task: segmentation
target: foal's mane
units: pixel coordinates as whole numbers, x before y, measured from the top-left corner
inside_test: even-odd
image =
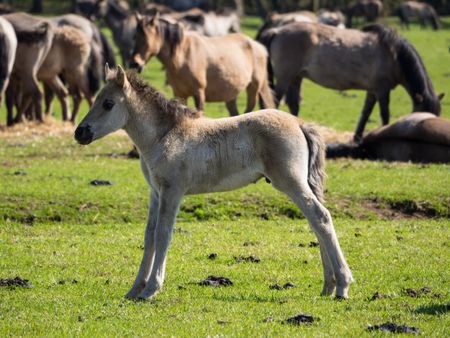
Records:
[[[163,121],[176,124],[185,119],[195,119],[200,117],[199,113],[182,104],[177,99],[167,99],[163,94],[139,77],[134,70],[127,70],[126,75],[127,75],[127,79],[134,90],[146,103],[152,104],[157,106],[159,115],[158,118]]]
[[[394,30],[379,24],[373,24],[364,27],[361,31],[370,32],[378,35],[380,43],[385,45],[389,49],[393,51],[397,61],[400,66],[406,81],[410,88],[412,95],[419,94],[429,101],[430,109],[437,108],[439,105],[439,101],[436,97],[432,84],[421,58],[416,49],[408,41],[397,34]]]

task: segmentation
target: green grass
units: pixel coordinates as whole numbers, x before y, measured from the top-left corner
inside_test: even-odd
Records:
[[[373,335],[366,330],[367,326],[389,321],[419,327],[423,336],[450,337],[450,295],[448,284],[450,277],[450,166],[342,160],[327,161],[326,205],[331,211],[340,242],[356,280],[350,291],[350,300],[341,302],[319,296],[322,282],[322,271],[318,248],[309,246],[315,239],[306,221],[290,201],[264,181],[233,192],[186,197],[177,219],[177,229],[169,251],[166,281],[162,293],[149,302],[134,302],[123,299],[134,279],[142,253],[143,235],[149,191],[140,172],[139,163],[121,156],[129,150],[131,144],[125,136],[118,134],[105,138],[87,147],[77,145],[69,133],[40,137],[29,132],[22,134],[0,133],[0,278],[22,277],[29,280],[33,288],[0,288],[0,337],[21,336],[314,336],[358,337]],[[340,130],[353,131],[364,94],[353,90],[348,98],[305,81],[302,117]],[[448,57],[448,31],[434,32],[415,29],[403,33],[413,42],[423,57],[436,89],[449,93],[450,86],[445,67]],[[154,59],[146,69],[144,77],[170,96],[170,89],[164,86],[164,75],[158,62]],[[392,113],[396,117],[409,113],[410,101],[401,88],[392,93]],[[195,284],[210,275],[222,275],[230,278],[235,284],[227,288],[202,287]],[[308,313],[319,319],[311,325],[294,326],[281,323],[285,319],[300,313]],[[223,104],[207,104],[206,114],[213,117],[227,116]],[[431,293],[417,298],[410,297],[404,289],[431,288]],[[251,17],[244,22],[244,31],[253,36],[259,21]],[[280,291],[268,289],[271,284],[297,283],[298,288]],[[236,263],[234,257],[253,255],[261,259],[260,263]],[[113,181],[113,186],[93,187],[89,183],[93,178]],[[443,115],[449,117],[447,96],[443,103]],[[379,125],[379,118],[374,114],[369,129]],[[389,298],[370,300],[376,291]],[[208,260],[209,253],[217,253],[217,260]],[[245,99],[244,95],[239,102],[242,110]],[[270,316],[274,321],[263,322]]]

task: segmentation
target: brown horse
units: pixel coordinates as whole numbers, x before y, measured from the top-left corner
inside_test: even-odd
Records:
[[[355,2],[350,3],[346,9],[344,9],[344,13],[347,17],[347,27],[352,28],[353,18],[356,17],[363,17],[366,22],[373,22],[377,20],[382,14],[383,10],[383,5],[382,1],[378,0],[358,0]]]
[[[22,120],[30,107],[34,105],[36,118],[42,121],[42,112],[41,103],[42,95],[38,84],[37,73],[51,47],[53,38],[53,31],[50,21],[24,13],[19,12],[2,16],[11,23],[16,33],[18,42],[16,56],[12,73],[11,81],[7,89],[6,100],[8,112],[7,117],[7,124],[11,125]],[[15,103],[18,107],[17,115],[14,120],[12,108]]]
[[[252,111],[260,94],[265,107],[274,107],[273,99],[271,91],[268,85],[266,68],[267,60],[267,53],[262,45],[242,34],[233,34],[223,37],[206,37],[195,32],[186,31],[179,23],[170,22],[156,15],[152,17],[141,17],[138,22],[135,49],[133,53],[133,67],[140,69],[155,55],[165,66],[167,80],[173,89],[175,96],[186,101],[188,97],[193,96],[198,111],[203,111],[204,102],[225,102],[231,115],[238,115],[236,102],[238,94],[246,88],[247,94],[247,103],[246,112]]]
[[[68,120],[68,107],[67,98],[69,93],[64,85],[60,80],[59,75],[63,76],[69,88],[70,92],[74,94],[74,107],[70,118],[73,123],[75,121],[82,95],[86,98],[90,105],[93,103],[93,96],[90,90],[88,74],[89,66],[89,58],[91,51],[91,46],[89,37],[78,29],[68,26],[54,28],[54,37],[52,46],[37,74],[38,78],[49,86],[57,95],[62,105],[62,110],[63,120]],[[46,102],[46,113],[50,112],[50,102]]]
[[[397,13],[400,19],[402,25],[409,29],[409,24],[411,17],[417,17],[421,26],[425,28],[429,22],[434,30],[438,30],[440,26],[440,21],[438,16],[436,12],[433,7],[429,4],[415,1],[406,1],[399,6]]]
[[[367,91],[365,102],[355,133],[355,139],[360,138],[376,101],[380,103],[380,112],[383,126],[389,123],[389,105],[390,91],[399,84],[407,90],[413,102],[413,111],[428,111],[436,115],[440,114],[440,100],[443,95],[437,96],[419,54],[409,42],[399,36],[390,29],[379,25],[366,26],[363,31],[337,28],[318,24],[302,23],[295,23],[283,27],[267,30],[261,35],[260,40],[268,48],[273,67],[269,69],[277,80],[275,90],[278,101],[286,94],[286,101],[292,114],[298,115],[301,83],[303,78],[307,78],[318,84],[328,88],[339,90],[358,89]]]
[[[450,163],[450,120],[438,117],[430,113],[416,113],[405,117],[390,125],[379,128],[372,131],[365,136],[359,144],[350,143],[346,144],[330,144],[327,148],[327,157],[331,158],[340,157],[348,157],[364,159],[395,161],[407,161],[427,163]]]

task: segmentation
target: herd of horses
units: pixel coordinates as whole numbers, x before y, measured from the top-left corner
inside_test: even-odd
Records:
[[[83,98],[91,105],[105,75],[103,65],[107,62],[112,68],[117,64],[111,44],[95,23],[100,18],[110,28],[114,42],[118,48],[123,66],[140,71],[152,57],[158,58],[165,70],[167,83],[172,87],[174,96],[185,103],[189,97],[193,98],[198,112],[203,113],[205,102],[224,102],[231,116],[239,115],[236,102],[239,94],[245,90],[247,95],[246,113],[252,111],[258,102],[262,108],[277,107],[284,98],[292,114],[299,115],[302,79],[306,78],[324,87],[337,90],[357,89],[366,91],[366,97],[354,135],[354,141],[360,142],[368,119],[376,103],[379,102],[382,125],[389,124],[390,91],[398,85],[403,86],[411,98],[414,112],[429,112],[439,116],[442,94],[437,95],[419,54],[411,44],[391,29],[380,24],[369,24],[359,30],[345,28],[355,16],[363,16],[369,21],[375,20],[383,10],[380,0],[359,0],[346,8],[347,22],[342,12],[322,10],[317,14],[307,11],[270,14],[260,28],[255,39],[239,33],[240,28],[239,17],[235,11],[208,12],[195,8],[181,12],[162,5],[148,4],[138,12],[129,10],[127,2],[119,0],[78,0],[79,10],[83,15],[71,14],[48,18],[17,12],[0,15],[0,49],[1,53],[0,84],[0,100],[5,96],[8,126],[29,119],[44,120],[44,114],[50,114],[53,97],[56,95],[62,106],[62,119],[75,122],[80,103]],[[418,15],[422,23],[430,22],[438,27],[439,21],[429,5],[407,1],[398,9],[401,20],[407,24],[411,15]],[[69,111],[69,97],[73,98],[73,108]],[[45,98],[45,111],[41,107],[41,98]],[[39,82],[43,82],[44,96],[41,92]]]

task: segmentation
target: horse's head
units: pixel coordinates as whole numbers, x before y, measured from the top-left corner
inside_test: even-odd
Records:
[[[444,98],[444,93],[437,95],[433,93],[432,95],[427,95],[415,94],[413,98],[413,112],[429,112],[437,116],[439,116],[441,112],[441,106],[440,101]]]
[[[160,52],[163,42],[163,38],[161,35],[159,27],[159,12],[152,16],[143,16],[136,12],[137,23],[135,41],[135,46],[132,55],[131,67],[141,72],[144,66],[150,59],[152,57],[156,55]]]
[[[149,61],[151,57],[158,55],[162,51],[163,47],[167,47],[167,55],[171,57],[175,48],[176,48],[183,38],[183,28],[179,23],[166,18],[160,18],[159,12],[153,16],[141,16],[140,14],[136,14],[137,24],[135,40],[135,46],[132,55],[131,67],[141,71],[144,65]]]
[[[86,145],[115,131],[124,127],[127,123],[129,114],[126,97],[130,86],[124,71],[119,65],[117,69],[110,70],[107,63],[105,69],[106,78],[107,82],[96,98],[89,112],[76,129],[75,134],[75,138],[79,144]]]

